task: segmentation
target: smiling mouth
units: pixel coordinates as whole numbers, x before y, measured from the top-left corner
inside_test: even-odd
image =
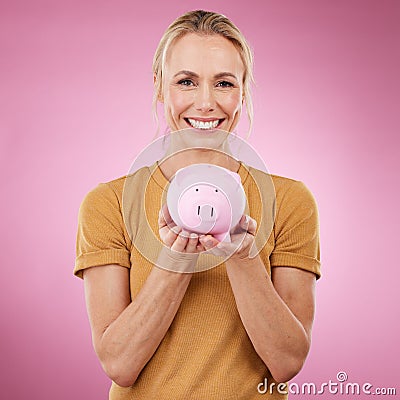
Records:
[[[218,119],[206,121],[202,121],[190,118],[184,118],[185,121],[192,127],[196,129],[207,130],[211,129],[215,129],[224,121],[224,117],[223,119]]]

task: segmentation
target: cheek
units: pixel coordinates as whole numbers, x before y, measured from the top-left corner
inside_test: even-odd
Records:
[[[241,109],[242,101],[242,97],[240,92],[234,92],[236,93],[225,94],[221,94],[219,103],[226,113],[230,114],[234,114]]]
[[[191,93],[174,90],[169,90],[167,95],[165,98],[165,109],[169,111],[174,116],[178,115],[187,108],[190,103],[193,96]]]

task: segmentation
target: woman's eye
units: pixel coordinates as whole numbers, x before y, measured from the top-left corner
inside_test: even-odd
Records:
[[[220,87],[225,88],[229,87],[233,87],[234,86],[231,82],[225,81],[221,81],[217,83],[217,86]]]
[[[183,79],[179,81],[178,84],[180,85],[187,86],[191,86],[195,84],[189,79]]]

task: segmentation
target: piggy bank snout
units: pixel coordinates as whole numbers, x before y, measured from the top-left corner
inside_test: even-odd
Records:
[[[212,221],[216,220],[217,212],[215,205],[205,204],[201,204],[203,205],[197,205],[197,213],[202,221]]]
[[[179,216],[183,224],[193,229],[199,230],[203,233],[206,233],[213,229],[215,225],[229,225],[230,219],[230,205],[228,200],[224,194],[214,186],[206,186],[201,185],[199,186],[191,187],[184,191],[180,197],[178,204],[178,210]]]

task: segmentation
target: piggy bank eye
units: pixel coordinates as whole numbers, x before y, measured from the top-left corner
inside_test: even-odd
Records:
[[[197,192],[200,190],[197,188],[194,190]]]
[[[218,189],[215,189],[215,192],[218,192]]]

